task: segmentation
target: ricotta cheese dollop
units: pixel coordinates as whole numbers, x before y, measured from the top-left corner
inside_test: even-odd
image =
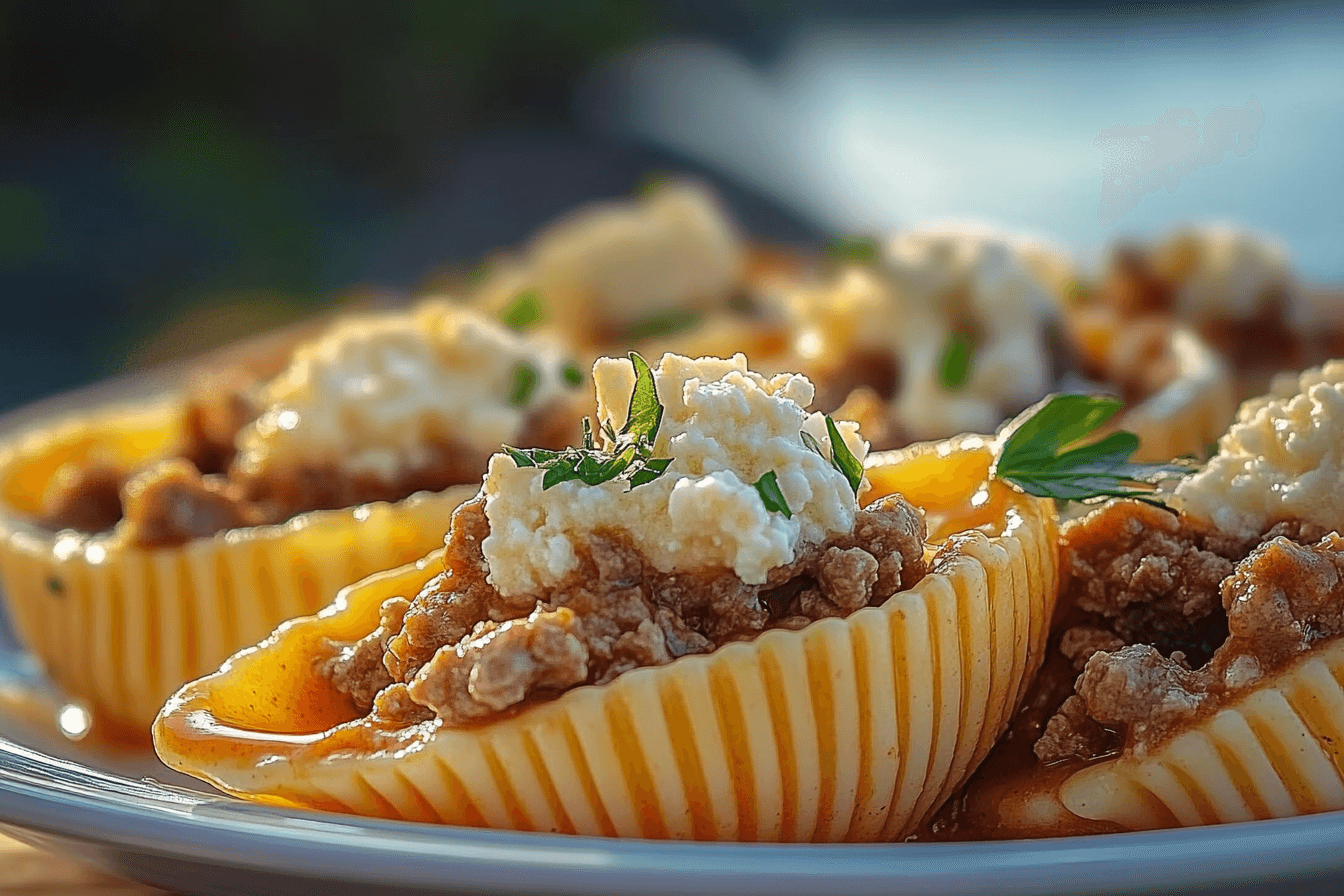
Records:
[[[520,258],[490,278],[475,300],[489,314],[497,314],[522,293],[534,290],[543,307],[542,329],[551,329],[578,345],[604,342],[611,334],[620,334],[652,315],[680,311],[706,312],[725,305],[741,277],[746,253],[741,239],[711,191],[687,182],[666,185],[637,200],[592,204],[556,222],[537,235]]]
[[[815,392],[809,379],[793,373],[766,378],[747,369],[745,356],[694,359],[667,353],[652,372],[664,413],[652,456],[673,459],[665,474],[634,489],[617,480],[595,485],[570,480],[543,490],[541,469],[518,466],[507,453],[492,456],[484,485],[485,509],[492,533],[482,542],[492,584],[504,596],[532,593],[563,580],[576,566],[575,538],[597,530],[623,533],[662,573],[729,567],[747,584],[763,584],[770,569],[793,560],[801,543],[816,543],[853,527],[858,501],[846,477],[803,441],[804,430],[829,454],[829,442],[824,415],[806,412]],[[624,424],[636,377],[629,360],[602,358],[593,367],[598,404],[597,417],[618,431]],[[768,510],[753,483],[772,470],[792,516]],[[861,461],[869,448],[853,422],[837,421],[837,428],[850,451]]]
[[[1025,255],[1009,239],[969,232],[936,230],[900,234],[886,245],[883,264],[902,306],[902,324],[891,336],[900,347],[904,373],[903,388],[895,406],[898,417],[916,439],[938,438],[961,432],[990,432],[1004,417],[1045,395],[1050,385],[1049,353],[1046,343],[1047,324],[1055,313],[1049,290],[1027,263]],[[951,392],[939,380],[940,357],[953,332],[971,336],[974,347],[969,378],[962,388]]]
[[[1268,395],[1245,402],[1239,410],[1237,420],[1219,442],[1219,449],[1202,470],[1180,482],[1174,500],[1180,509],[1231,533],[1247,537],[1259,535],[1279,521],[1298,520],[1337,530],[1344,525],[1344,361],[1335,360],[1294,377],[1280,378]]]
[[[520,433],[529,413],[563,393],[561,356],[549,344],[522,336],[445,300],[429,300],[408,311],[374,313],[344,319],[320,338],[296,351],[287,369],[266,385],[263,396],[264,412],[238,436],[239,468],[252,475],[269,469],[330,468],[391,481],[432,461],[435,446],[457,445],[485,456]]]

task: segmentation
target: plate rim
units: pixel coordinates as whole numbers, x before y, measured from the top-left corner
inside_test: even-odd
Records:
[[[1167,891],[1178,885],[1234,885],[1344,872],[1344,811],[1292,818],[1173,830],[1033,840],[880,844],[758,844],[620,839],[454,827],[267,806],[132,778],[55,756],[0,736],[0,824],[103,848],[230,869],[365,884],[434,888],[449,880],[463,892],[596,893],[864,894],[889,892],[898,880],[908,893],[977,893],[992,878],[1000,894]]]

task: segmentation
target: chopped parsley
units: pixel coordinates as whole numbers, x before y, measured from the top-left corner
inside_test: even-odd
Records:
[[[665,472],[672,458],[653,458],[653,448],[664,412],[664,407],[659,400],[652,371],[641,356],[631,351],[629,356],[636,375],[636,381],[628,409],[626,422],[618,434],[607,420],[601,426],[610,447],[601,450],[594,445],[591,420],[583,420],[583,438],[581,447],[562,450],[503,448],[519,467],[537,467],[545,470],[542,483],[544,490],[567,481],[578,480],[589,486],[616,480],[626,481],[633,488],[654,480]]]
[[[772,470],[764,474],[754,483],[754,487],[760,496],[763,503],[768,511],[782,513],[786,519],[793,515],[779,487],[776,473]]]
[[[540,374],[535,366],[527,362],[519,362],[514,365],[511,375],[511,382],[508,401],[511,406],[519,408],[525,407],[533,396],[540,381]]]
[[[863,473],[862,463],[854,456],[844,441],[836,425],[830,416],[826,414],[825,419],[830,447],[829,454],[823,450],[816,438],[806,431],[799,432],[801,439],[808,448],[821,457],[830,461],[833,467],[844,475],[856,496],[862,483]]]
[[[500,313],[500,320],[508,327],[519,332],[527,330],[544,319],[544,307],[539,294],[536,290],[525,290],[517,295]]]
[[[863,477],[863,466],[852,453],[844,441],[835,423],[828,415],[825,419],[831,446],[831,461],[833,466],[845,476],[852,490],[857,496]]]
[[[954,331],[949,336],[940,353],[937,364],[937,376],[939,384],[945,389],[951,392],[957,392],[964,388],[969,381],[973,360],[973,348],[972,341],[965,333]]]

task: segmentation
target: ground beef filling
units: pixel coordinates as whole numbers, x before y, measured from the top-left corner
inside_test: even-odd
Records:
[[[1264,294],[1262,307],[1253,316],[1239,319],[1226,316],[1187,321],[1232,368],[1256,384],[1247,394],[1259,394],[1268,383],[1268,374],[1286,370],[1300,370],[1332,356],[1322,353],[1326,339],[1299,335],[1290,326],[1289,300],[1282,288],[1275,288],[1272,294]],[[1163,258],[1133,246],[1121,247],[1113,259],[1100,291],[1101,301],[1125,318],[1159,317],[1169,318],[1176,314],[1182,270],[1188,269],[1193,260],[1174,257]]]
[[[231,529],[281,523],[304,512],[344,508],[377,501],[396,502],[418,491],[438,491],[453,485],[479,482],[491,453],[453,441],[429,446],[429,461],[390,479],[344,472],[337,461],[324,465],[277,467],[261,475],[245,475],[234,468],[236,434],[259,416],[253,381],[234,376],[201,387],[189,398],[180,455],[133,470],[99,459],[65,465],[52,480],[43,499],[39,521],[46,529],[105,532],[124,522],[129,541],[141,547],[171,547]],[[562,403],[532,413],[517,441],[556,449],[566,446],[574,434],[574,417]]]
[[[1338,535],[1295,522],[1279,523],[1258,539],[1231,538],[1171,512],[1132,501],[1119,501],[1065,527],[1062,540],[1065,568],[1072,577],[1062,601],[1073,609],[1070,623],[1059,640],[1059,651],[1079,674],[1073,691],[1049,722],[1033,750],[1040,761],[1093,760],[1129,748],[1142,754],[1267,675],[1276,672],[1321,640],[1344,633],[1344,542]]]
[[[590,532],[576,547],[580,565],[564,582],[542,594],[505,598],[490,586],[481,545],[489,530],[482,497],[461,506],[452,518],[442,573],[430,580],[412,601],[396,597],[383,603],[379,627],[356,643],[333,643],[321,671],[364,713],[385,724],[404,725],[436,717],[449,727],[480,723],[530,702],[552,698],[575,686],[604,683],[633,668],[666,664],[682,655],[709,653],[724,643],[751,638],[770,628],[798,629],[820,618],[846,616],[913,586],[925,573],[923,516],[902,498],[890,495],[858,513],[853,531],[804,548],[793,562],[773,569],[763,585],[744,584],[731,570],[661,573],[620,532]]]

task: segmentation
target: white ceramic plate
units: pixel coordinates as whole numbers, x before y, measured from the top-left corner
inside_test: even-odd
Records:
[[[127,751],[62,739],[52,722],[60,701],[27,658],[0,629],[0,688],[29,695],[26,712],[0,708],[0,828],[15,837],[135,879],[189,894],[380,894],[384,893],[653,894],[941,894],[1258,893],[1271,881],[1280,894],[1334,896],[1344,890],[1344,812],[1287,820],[1166,832],[1017,842],[838,846],[671,843],[509,833],[355,818],[327,813],[275,809],[220,796],[164,767],[147,751]]]

